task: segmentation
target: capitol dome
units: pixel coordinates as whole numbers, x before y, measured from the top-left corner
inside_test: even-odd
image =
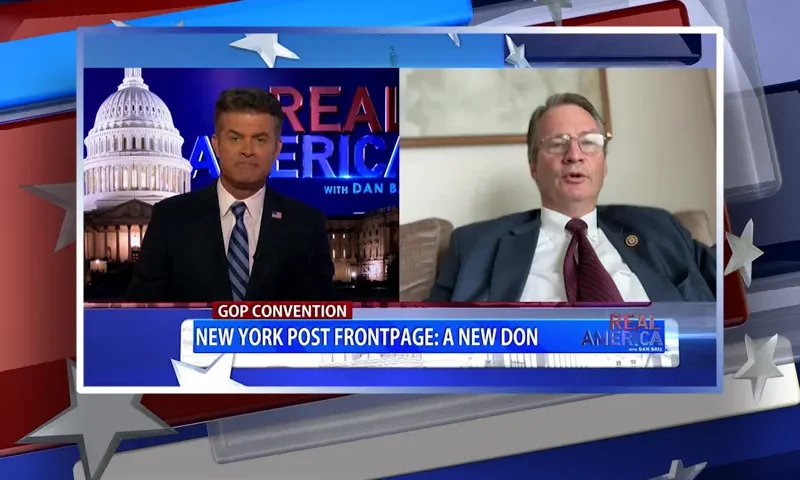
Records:
[[[153,204],[162,199],[189,191],[191,182],[191,165],[182,155],[183,138],[175,127],[168,107],[144,82],[141,68],[126,68],[123,80],[116,91],[105,100],[97,112],[94,125],[85,139],[86,155],[84,162],[84,210],[89,211],[118,205],[134,199]]]

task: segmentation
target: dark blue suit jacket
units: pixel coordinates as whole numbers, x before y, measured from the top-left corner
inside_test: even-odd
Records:
[[[133,302],[199,302],[230,301],[232,296],[216,186],[215,182],[205,188],[168,198],[155,204],[127,294],[127,300]],[[245,300],[260,301],[329,300],[332,294],[334,267],[331,257],[325,217],[321,212],[266,187],[260,231]]]
[[[717,270],[715,250],[693,240],[689,232],[669,213],[661,209],[631,206],[598,206],[598,225],[642,284],[652,302],[712,302],[716,300],[716,276]],[[449,251],[439,270],[439,274],[428,300],[435,302],[519,301],[532,263],[540,229],[540,210],[536,210],[507,216],[458,228],[452,233]],[[638,244],[629,247],[624,240],[631,235],[638,237]]]

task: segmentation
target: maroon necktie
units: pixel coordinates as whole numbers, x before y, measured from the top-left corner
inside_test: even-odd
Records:
[[[588,225],[581,219],[571,219],[566,226],[566,230],[572,234],[572,238],[569,244],[564,261],[564,277],[567,300],[571,302],[614,303],[622,303],[623,299],[612,278],[599,259],[587,236]]]

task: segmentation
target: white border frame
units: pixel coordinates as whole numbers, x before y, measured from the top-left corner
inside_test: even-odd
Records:
[[[722,26],[710,27],[567,27],[563,28],[543,27],[458,27],[392,28],[339,29],[345,33],[413,33],[434,34],[438,33],[481,34],[636,34],[711,34],[716,36],[716,169],[717,217],[716,227],[717,285],[717,387],[721,389],[723,374],[723,315],[724,293],[723,283],[724,243],[724,164],[724,107],[724,38]],[[77,368],[76,391],[82,394],[111,394],[222,393],[214,390],[191,390],[179,387],[84,387],[83,355],[84,293],[84,252],[83,171],[84,141],[83,128],[84,122],[83,99],[83,36],[79,34],[77,49],[78,54],[77,77],[77,132],[76,162],[77,166],[76,183],[77,206],[76,223],[76,352]],[[291,394],[314,393],[318,394],[327,393],[336,394],[321,388],[298,388],[248,387],[243,393],[276,393]],[[310,32],[312,28],[300,29]],[[323,29],[331,32],[337,29]]]

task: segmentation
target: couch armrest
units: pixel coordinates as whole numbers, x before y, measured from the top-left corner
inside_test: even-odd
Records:
[[[691,234],[695,240],[708,246],[713,246],[716,242],[715,228],[710,223],[707,214],[703,211],[685,211],[673,214],[678,220]]]
[[[431,218],[405,224],[399,226],[400,266],[399,272],[400,282],[399,301],[415,302],[423,301],[428,295],[434,283],[439,264],[448,248],[450,237],[454,226],[446,220]]]

